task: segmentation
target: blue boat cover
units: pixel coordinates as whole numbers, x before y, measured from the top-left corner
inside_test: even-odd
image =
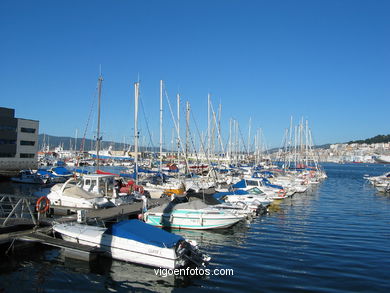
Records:
[[[52,170],[58,174],[63,175],[72,175],[72,173],[65,168],[63,167],[56,167],[52,169]]]
[[[73,169],[74,172],[85,174],[89,174],[90,172],[86,170],[80,169]]]
[[[246,184],[244,179],[243,179],[232,186],[234,187],[232,188],[246,188]]]
[[[244,195],[249,194],[249,192],[245,190],[238,189],[238,190],[230,192],[220,192],[213,194],[213,197],[217,199],[219,199],[224,196],[231,195]]]
[[[264,180],[262,180],[264,184],[268,187],[276,188],[279,189],[283,189],[283,186],[272,184],[271,184],[269,180],[265,178],[262,179]]]
[[[45,176],[54,177],[55,175],[48,171],[44,169],[38,169],[37,172],[39,175]]]
[[[136,177],[136,173],[120,173],[119,176],[125,178],[130,178],[135,179]]]
[[[184,239],[183,237],[166,231],[161,229],[145,223],[138,220],[127,220],[115,224],[109,229],[108,229],[106,233],[109,233],[115,236],[141,242],[146,244],[151,245],[157,246],[163,248],[171,248],[175,246],[177,242]]]

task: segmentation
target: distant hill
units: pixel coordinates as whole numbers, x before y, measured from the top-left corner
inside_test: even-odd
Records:
[[[63,137],[55,136],[44,134],[39,134],[38,141],[38,149],[41,150],[43,149],[44,145],[49,145],[50,150],[52,150],[56,147],[61,145],[64,150],[81,150],[82,138],[78,138],[77,141],[71,137]],[[101,149],[106,149],[110,146],[112,146],[113,150],[125,150],[129,149],[129,144],[120,143],[112,141],[101,141]],[[84,151],[96,150],[96,141],[91,139],[85,139],[84,146]],[[159,151],[159,147],[141,146],[139,148],[140,151],[150,151],[155,152]],[[130,149],[134,150],[133,144]]]
[[[390,142],[390,134],[388,135],[378,135],[374,137],[363,140],[359,140],[353,141],[348,142],[348,144],[356,143],[363,144],[367,144],[382,143],[386,143]]]

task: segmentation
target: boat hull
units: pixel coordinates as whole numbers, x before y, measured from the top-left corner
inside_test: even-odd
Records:
[[[177,257],[176,255],[175,248],[162,248],[119,237],[104,233],[106,228],[95,227],[93,233],[85,232],[83,225],[77,225],[61,224],[55,226],[54,230],[62,235],[63,239],[67,241],[82,244],[99,248],[103,250],[114,259],[149,266],[163,268],[174,269],[185,265],[186,260]]]
[[[164,227],[178,229],[192,229],[197,230],[212,229],[216,229],[227,228],[235,224],[245,217],[243,216],[234,216],[224,217],[220,214],[203,215],[200,213],[183,212],[181,213],[175,212],[170,214],[152,213],[145,213],[145,222],[154,226],[160,227]]]

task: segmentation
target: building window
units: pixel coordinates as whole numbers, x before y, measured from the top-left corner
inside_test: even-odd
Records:
[[[17,130],[15,126],[12,126],[0,125],[0,130],[4,130],[17,132],[15,131]]]
[[[34,158],[35,154],[33,154],[21,153],[20,156],[20,158]]]
[[[21,132],[30,133],[35,133],[36,129],[32,128],[29,128],[21,127]]]
[[[2,158],[6,158],[15,157],[15,154],[13,153],[0,153],[0,157]]]
[[[21,140],[20,143],[20,145],[24,145],[33,146],[35,145],[35,141],[29,141]]]
[[[0,139],[0,145],[7,144],[16,144],[16,140],[10,140],[4,139]]]

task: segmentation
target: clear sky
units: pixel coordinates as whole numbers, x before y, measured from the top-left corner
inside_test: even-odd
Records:
[[[179,1],[119,0],[45,0],[0,0],[0,106],[15,108],[17,117],[40,120],[40,133],[63,136],[74,136],[78,128],[78,137],[82,137],[95,95],[100,64],[104,76],[102,98],[102,130],[104,139],[122,141],[133,136],[133,83],[139,79],[141,83],[141,97],[144,108],[140,110],[140,135],[148,136],[146,121],[157,147],[159,139],[159,79],[165,80],[168,95],[173,104],[177,92],[191,103],[192,113],[201,131],[205,131],[207,124],[207,94],[211,93],[214,107],[222,104],[223,137],[228,137],[229,118],[238,119],[243,136],[247,135],[249,117],[252,117],[252,132],[260,126],[270,147],[279,146],[292,115],[296,121],[301,117],[308,118],[316,144],[342,142],[390,133],[389,115],[390,101],[390,1],[360,0],[270,0],[266,1],[226,0],[183,0]],[[164,145],[170,146],[172,123],[169,111],[164,111]],[[92,137],[92,126],[96,128],[96,102],[86,137]],[[197,131],[192,120],[191,129],[194,135]],[[184,117],[184,101],[180,107]]]

